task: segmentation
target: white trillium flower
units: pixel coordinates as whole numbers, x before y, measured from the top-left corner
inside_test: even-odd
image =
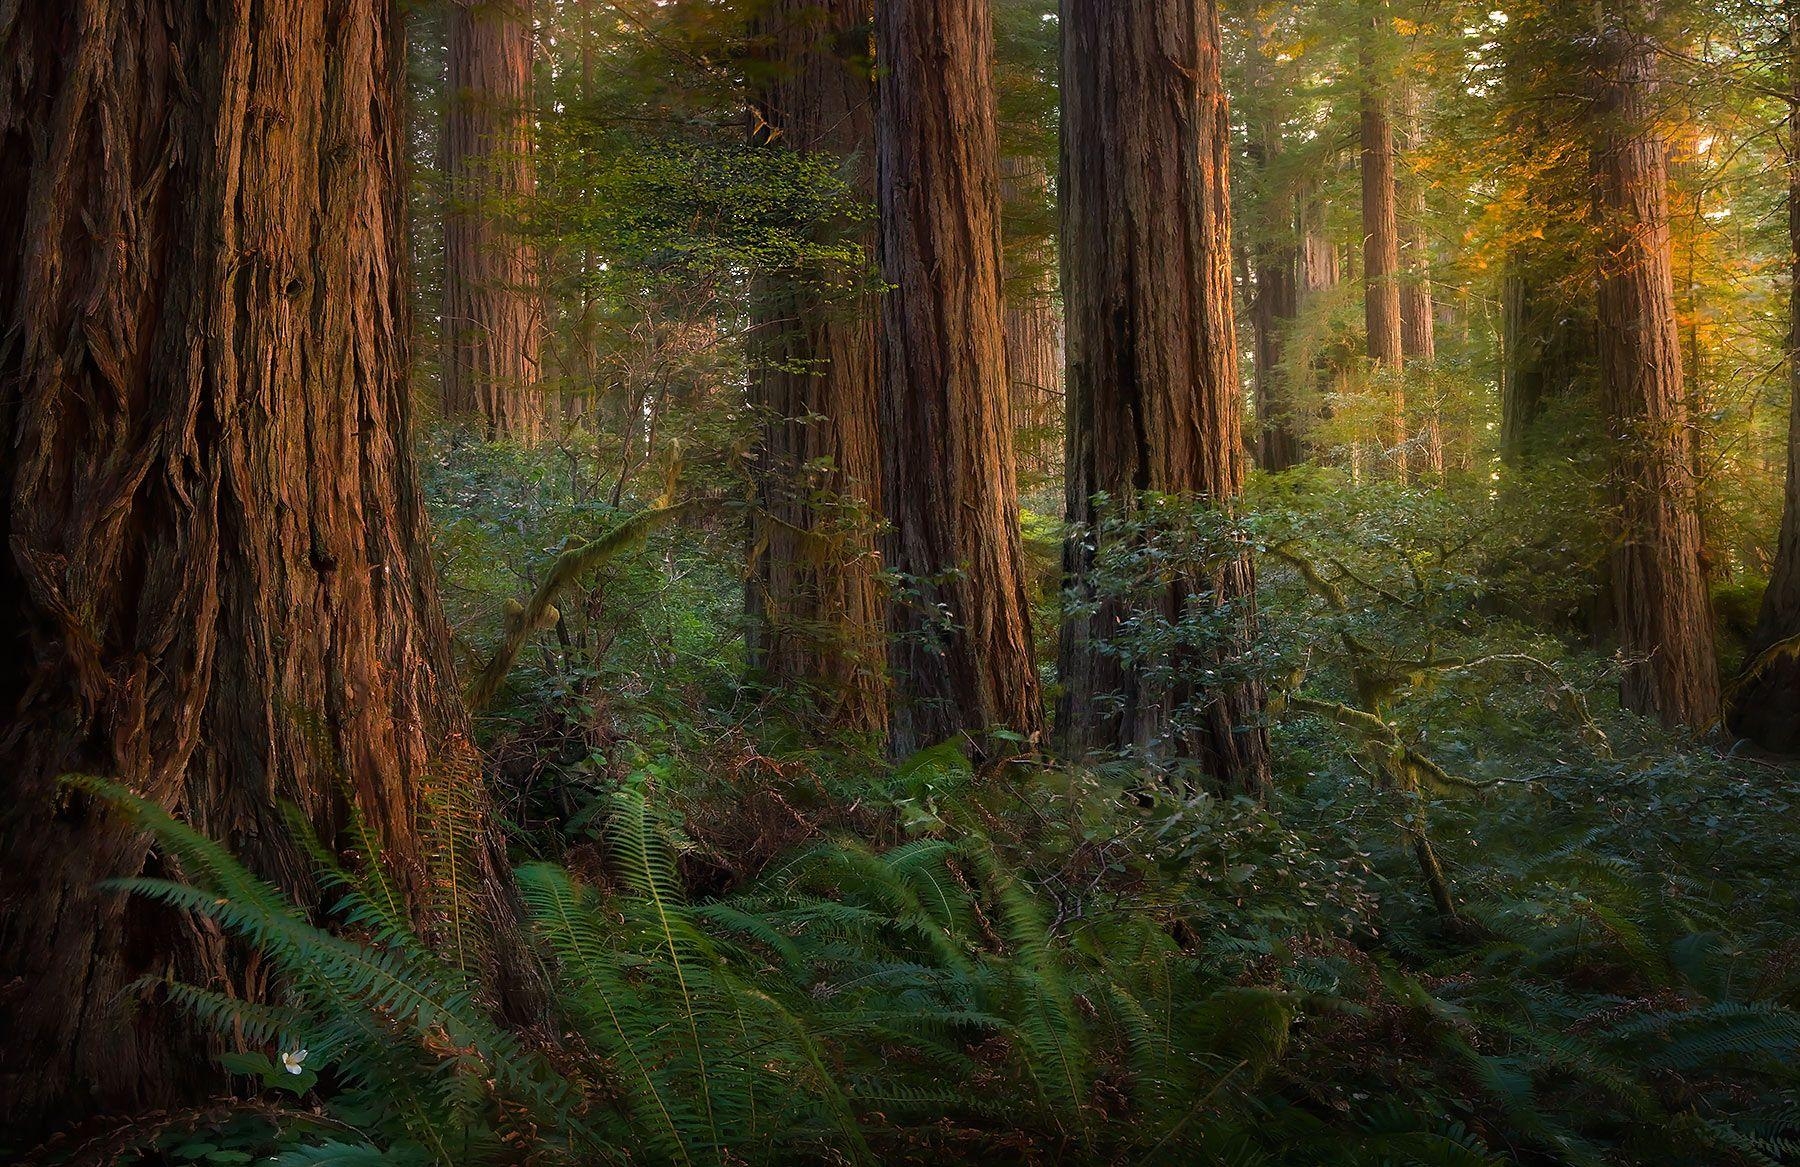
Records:
[[[302,1074],[304,1059],[308,1056],[309,1050],[301,1049],[285,1051],[282,1055],[282,1065],[286,1072],[295,1075]]]

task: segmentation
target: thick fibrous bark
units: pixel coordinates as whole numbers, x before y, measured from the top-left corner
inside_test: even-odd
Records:
[[[1598,84],[1593,151],[1595,235],[1600,280],[1598,297],[1600,364],[1613,458],[1612,487],[1621,525],[1610,565],[1615,617],[1623,651],[1634,660],[1622,679],[1622,699],[1628,708],[1660,718],[1665,724],[1707,729],[1720,718],[1720,696],[1707,585],[1699,557],[1701,545],[1694,472],[1674,301],[1665,147],[1655,129],[1656,45],[1642,31],[1649,14],[1642,3],[1618,0],[1602,10],[1595,43]]]
[[[758,465],[762,512],[753,523],[750,599],[752,666],[773,682],[802,685],[816,693],[837,727],[875,733],[886,725],[885,598],[875,540],[881,466],[877,434],[877,340],[873,296],[864,292],[830,294],[828,286],[864,286],[864,273],[805,270],[765,280],[756,305],[752,391],[764,418]],[[873,103],[867,0],[769,0],[754,31],[770,72],[753,111],[752,139],[771,148],[838,157],[851,172],[857,190],[872,194]],[[874,228],[853,229],[873,264]]]
[[[1040,482],[1061,477],[1060,437],[1063,403],[1064,340],[1062,318],[1055,297],[1055,261],[1052,255],[1032,254],[1020,271],[1008,271],[1004,325],[1012,414],[1023,475]],[[1015,201],[1041,201],[1046,197],[1048,176],[1038,160],[1006,156],[1001,159],[1002,200],[1011,206]],[[1034,241],[1032,252],[1051,251],[1050,245]]]
[[[1364,0],[1372,10],[1362,57],[1360,144],[1367,354],[1376,371],[1388,373],[1383,388],[1390,396],[1391,423],[1389,437],[1396,476],[1406,477],[1408,456],[1405,396],[1400,374],[1404,364],[1404,348],[1394,144],[1388,83],[1373,48],[1387,14],[1385,0]]]
[[[1768,749],[1784,753],[1800,753],[1800,149],[1791,149],[1788,165],[1791,260],[1789,374],[1791,397],[1787,453],[1786,489],[1779,547],[1748,659],[1748,667],[1733,696],[1731,729]],[[1788,6],[1790,91],[1789,131],[1800,134],[1800,1]]]
[[[529,444],[541,437],[544,405],[539,385],[542,315],[534,251],[511,223],[534,187],[530,142],[531,31],[528,0],[451,0],[448,13],[448,115],[445,144],[447,198],[444,219],[444,340],[441,409],[446,416],[471,419],[489,436]]]
[[[1099,492],[1130,509],[1145,490],[1230,507],[1240,491],[1243,475],[1237,348],[1233,323],[1226,99],[1220,81],[1218,12],[1214,0],[1147,0],[1124,6],[1105,0],[1064,0],[1062,197],[1065,301],[1068,325],[1068,510],[1072,524],[1093,529]],[[1230,683],[1208,692],[1158,686],[1102,647],[1118,634],[1125,602],[1107,596],[1098,613],[1066,622],[1060,651],[1064,693],[1058,730],[1071,752],[1100,747],[1149,747],[1192,760],[1223,787],[1258,793],[1267,785],[1268,763],[1260,687]],[[1238,645],[1255,635],[1254,572],[1247,550],[1228,557],[1208,578],[1178,577],[1151,603],[1172,620],[1193,608],[1226,610]],[[1066,567],[1072,587],[1093,591],[1091,542],[1077,537],[1068,544]],[[1171,734],[1173,716],[1193,726]]]
[[[880,253],[889,292],[883,297],[883,499],[892,527],[887,566],[902,575],[908,590],[895,612],[893,743],[899,753],[966,733],[980,747],[989,729],[1004,728],[1033,740],[1041,735],[1042,721],[1020,529],[1004,340],[991,15],[988,0],[882,0],[877,12]]]
[[[0,1125],[19,1130],[89,1111],[177,1101],[213,1074],[205,1047],[133,982],[173,975],[252,999],[264,986],[215,930],[95,886],[106,879],[172,871],[138,834],[91,800],[59,794],[58,777],[75,771],[116,779],[229,845],[258,871],[314,904],[310,862],[284,826],[280,804],[289,801],[335,842],[352,799],[375,828],[402,887],[417,888],[424,848],[416,815],[427,782],[469,780],[470,752],[433,580],[405,397],[407,344],[402,38],[389,0],[240,0],[203,6],[100,0],[16,8],[0,37],[0,240],[0,480],[7,551],[0,558],[0,604],[10,616],[0,656],[0,1033]]]

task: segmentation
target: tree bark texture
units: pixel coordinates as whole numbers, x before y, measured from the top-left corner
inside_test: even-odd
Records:
[[[878,111],[878,189],[881,265],[890,291],[883,297],[883,499],[893,530],[887,546],[888,567],[905,581],[894,616],[892,744],[898,754],[966,734],[979,752],[992,748],[987,731],[1000,727],[1035,741],[1044,729],[1022,548],[1006,361],[990,3],[985,0],[886,0],[877,7]]]
[[[1061,478],[1061,428],[1063,412],[1064,334],[1061,312],[1056,300],[1056,275],[1054,247],[1033,239],[1030,255],[1014,270],[1007,271],[1005,326],[1008,375],[1012,391],[1011,403],[1022,477],[1036,483]],[[1000,168],[1003,203],[1040,202],[1047,197],[1048,175],[1038,159],[1002,156]]]
[[[753,522],[750,599],[752,666],[772,682],[800,685],[816,693],[835,727],[875,733],[886,727],[886,598],[876,540],[882,470],[877,435],[878,371],[875,303],[863,271],[833,272],[814,269],[781,274],[764,282],[754,311],[752,392],[763,418],[758,474],[761,512]],[[857,191],[873,196],[874,112],[866,0],[769,0],[752,30],[768,75],[753,109],[753,140],[773,148],[839,159]],[[874,227],[857,225],[852,230],[873,265]],[[821,230],[835,237],[847,228],[827,223]]]
[[[1397,478],[1407,477],[1408,450],[1405,396],[1401,375],[1404,365],[1404,348],[1395,153],[1389,81],[1374,42],[1384,34],[1387,12],[1385,0],[1364,0],[1370,12],[1361,59],[1360,147],[1367,354],[1378,379],[1379,391],[1388,396],[1391,424],[1384,442],[1392,447],[1390,458]]]
[[[534,187],[530,127],[532,33],[528,0],[451,0],[448,6],[448,113],[445,142],[444,283],[442,413],[477,423],[487,437],[531,444],[541,437],[544,419],[541,373],[542,315],[535,250],[521,235],[515,223]]]
[[[1605,6],[1596,38],[1598,82],[1593,153],[1595,238],[1600,278],[1598,299],[1600,364],[1613,458],[1611,488],[1621,524],[1609,564],[1614,612],[1622,649],[1633,661],[1622,679],[1622,699],[1628,709],[1703,731],[1718,722],[1721,705],[1709,594],[1700,558],[1701,542],[1691,433],[1683,393],[1682,363],[1674,299],[1665,145],[1656,132],[1657,46],[1644,31],[1649,6],[1626,0]]]
[[[1790,293],[1789,377],[1791,394],[1785,496],[1779,546],[1748,655],[1745,675],[1739,679],[1732,697],[1731,729],[1768,750],[1789,754],[1800,753],[1800,139],[1791,135],[1800,132],[1800,2],[1790,2],[1788,8],[1790,96],[1789,113],[1788,204],[1792,282]]]
[[[1129,667],[1103,647],[1118,636],[1127,608],[1092,591],[1098,494],[1129,510],[1149,491],[1230,508],[1241,491],[1244,471],[1231,261],[1227,104],[1220,80],[1218,10],[1214,0],[1148,0],[1123,6],[1104,0],[1063,0],[1062,177],[1064,298],[1068,324],[1067,515],[1091,536],[1070,539],[1064,562],[1070,585],[1101,605],[1095,614],[1066,620],[1059,655],[1064,686],[1058,732],[1072,754],[1098,748],[1157,748],[1194,763],[1222,787],[1260,794],[1268,780],[1268,748],[1259,686],[1233,683],[1205,692],[1150,683],[1140,661]],[[1165,619],[1178,620],[1192,609],[1227,611],[1237,650],[1255,636],[1254,569],[1246,548],[1205,578],[1183,575],[1152,601]],[[1172,735],[1170,717],[1181,709],[1195,727]],[[1198,669],[1225,663],[1191,662]]]
[[[0,30],[0,335],[0,493],[7,551],[0,558],[0,603],[11,617],[0,655],[0,1033],[0,1126],[22,1131],[99,1110],[174,1103],[215,1079],[207,1046],[134,982],[171,975],[249,999],[261,992],[254,965],[209,926],[95,886],[121,876],[181,874],[106,808],[58,790],[58,777],[74,772],[108,777],[171,809],[310,905],[318,903],[309,860],[284,825],[281,802],[294,803],[330,844],[343,838],[350,801],[375,829],[402,888],[420,892],[428,847],[418,816],[429,787],[478,800],[479,784],[429,560],[426,520],[409,444],[402,35],[389,0],[250,0],[174,6],[140,0],[92,0],[15,8]],[[489,855],[482,860],[497,903],[504,899]]]

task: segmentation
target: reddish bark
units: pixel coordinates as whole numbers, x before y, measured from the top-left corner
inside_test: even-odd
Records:
[[[882,300],[884,505],[892,526],[887,563],[914,591],[896,607],[892,744],[901,753],[963,734],[980,749],[994,748],[987,731],[1001,727],[1035,741],[1043,727],[1021,538],[1004,340],[998,151],[992,78],[992,21],[989,0],[884,0],[877,9],[879,254],[890,291]]]
[[[1435,306],[1431,278],[1428,184],[1419,167],[1419,156],[1425,144],[1423,89],[1415,83],[1405,89],[1403,132],[1404,155],[1408,163],[1401,188],[1403,211],[1399,218],[1402,241],[1401,326],[1403,360],[1416,385],[1419,373],[1428,376],[1436,358]],[[1445,469],[1442,422],[1435,403],[1426,403],[1417,424],[1422,470],[1441,478]]]
[[[1395,153],[1389,84],[1374,44],[1382,35],[1387,17],[1386,0],[1364,0],[1372,10],[1362,52],[1360,143],[1367,354],[1389,400],[1391,422],[1388,436],[1395,475],[1404,480],[1408,470],[1405,392],[1400,375],[1404,365],[1404,352]]]
[[[1146,490],[1229,508],[1240,493],[1244,474],[1231,262],[1227,103],[1220,80],[1218,10],[1214,0],[1146,0],[1124,7],[1106,0],[1063,0],[1063,268],[1068,331],[1068,513],[1077,528],[1094,528],[1097,493],[1131,509]],[[1226,685],[1209,692],[1154,683],[1103,648],[1119,631],[1122,603],[1108,597],[1096,614],[1064,623],[1059,734],[1073,753],[1100,747],[1151,747],[1194,762],[1222,787],[1260,794],[1268,780],[1267,737],[1261,725],[1262,693],[1256,685]],[[1247,550],[1207,577],[1179,577],[1155,602],[1164,618],[1179,619],[1191,606],[1231,608],[1240,646],[1255,634],[1254,571]],[[1071,585],[1092,593],[1093,542],[1072,538],[1064,560]],[[1172,732],[1171,716],[1191,705],[1192,729]]]
[[[425,520],[409,444],[402,36],[387,0],[241,0],[204,6],[111,0],[16,9],[0,43],[0,240],[0,482],[7,551],[0,559],[0,601],[12,616],[0,659],[0,772],[6,784],[0,831],[0,1124],[21,1130],[81,1113],[178,1101],[212,1076],[205,1047],[133,983],[170,974],[250,997],[260,982],[217,930],[96,887],[101,880],[172,871],[140,835],[88,800],[58,793],[57,778],[72,771],[110,777],[172,809],[311,905],[311,865],[283,824],[280,802],[293,802],[328,842],[340,839],[351,799],[376,829],[402,888],[418,888],[425,847],[417,814],[427,781],[476,782],[427,548]]]
[[[1034,484],[1061,479],[1061,428],[1063,408],[1064,337],[1061,313],[1055,298],[1056,271],[1052,245],[1035,240],[1019,269],[1007,271],[1005,326],[1007,364],[1021,475]],[[1006,156],[1001,159],[1002,198],[1009,206],[1025,202],[1041,203],[1048,195],[1048,174],[1037,160]]]
[[[872,294],[830,295],[826,290],[831,273],[807,269],[766,280],[758,298],[752,391],[764,417],[759,464],[762,515],[754,522],[750,595],[752,665],[771,681],[802,686],[817,694],[835,726],[878,733],[887,723],[885,601],[875,540],[881,468],[876,426],[878,404],[876,309]],[[769,0],[754,29],[768,75],[753,109],[753,139],[774,148],[842,158],[859,190],[872,195],[873,95],[867,27],[871,6],[864,0]],[[874,227],[851,227],[873,264]],[[845,228],[826,223],[821,231],[837,235]]]
[[[514,224],[534,189],[530,129],[532,39],[529,0],[452,0],[448,7],[448,115],[445,143],[447,199],[444,217],[444,341],[441,408],[445,415],[474,420],[488,437],[532,444],[541,438],[545,410],[540,381],[542,315],[535,251]]]
[[[1788,165],[1788,204],[1792,282],[1790,290],[1789,378],[1791,394],[1785,496],[1779,546],[1748,656],[1749,667],[1733,692],[1731,729],[1771,751],[1800,754],[1800,148],[1790,149]],[[1800,1],[1788,4],[1790,94],[1789,125],[1791,133],[1800,133]]]
[[[1600,366],[1613,460],[1611,487],[1621,524],[1609,566],[1614,610],[1622,650],[1633,660],[1621,681],[1624,705],[1670,724],[1705,730],[1719,721],[1721,702],[1707,582],[1700,560],[1701,542],[1691,433],[1683,391],[1682,363],[1674,299],[1665,145],[1656,132],[1657,46],[1642,30],[1651,14],[1646,4],[1621,0],[1602,10],[1595,45],[1598,85],[1593,149],[1595,247],[1600,278],[1598,299]]]

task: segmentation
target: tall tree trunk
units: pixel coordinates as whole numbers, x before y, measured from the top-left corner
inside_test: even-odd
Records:
[[[1144,0],[1124,7],[1107,0],[1063,0],[1063,271],[1069,334],[1068,511],[1072,524],[1096,534],[1097,493],[1130,512],[1146,490],[1231,508],[1242,486],[1241,406],[1232,300],[1227,105],[1220,79],[1218,10],[1214,0]],[[1098,612],[1065,622],[1060,654],[1064,691],[1058,728],[1070,752],[1111,747],[1154,749],[1191,761],[1224,788],[1261,794],[1269,780],[1261,687],[1244,681],[1197,692],[1185,680],[1166,685],[1107,651],[1130,601],[1095,595],[1093,541],[1078,536],[1067,544],[1065,564],[1070,584],[1100,603]],[[1151,603],[1162,617],[1177,621],[1194,610],[1226,613],[1233,655],[1255,636],[1254,570],[1246,548],[1174,580]],[[1189,660],[1189,675],[1227,662]]]
[[[764,417],[758,467],[762,510],[753,523],[750,600],[752,665],[771,681],[804,686],[817,693],[835,726],[878,733],[886,724],[885,601],[875,540],[881,468],[876,422],[878,405],[875,306],[872,294],[831,295],[829,286],[866,285],[863,271],[829,272],[815,269],[792,272],[765,281],[756,308],[751,392]],[[873,98],[866,0],[770,0],[753,30],[769,71],[753,111],[753,140],[774,148],[841,160],[859,192],[872,195]],[[874,228],[826,224],[819,229],[827,239],[850,231],[873,265]]]
[[[174,810],[310,905],[319,902],[309,860],[284,825],[281,803],[293,802],[329,842],[342,838],[351,800],[373,826],[402,888],[420,892],[427,843],[418,813],[429,786],[480,799],[431,567],[406,395],[407,325],[402,37],[391,2],[178,5],[118,3],[25,6],[0,38],[0,240],[0,482],[7,553],[0,557],[0,603],[11,616],[0,656],[0,771],[6,785],[0,826],[0,1124],[16,1132],[96,1110],[163,1104],[192,1096],[212,1075],[205,1045],[137,983],[172,975],[253,999],[259,980],[216,930],[96,885],[108,878],[180,873],[116,816],[56,785],[68,772],[105,775]],[[489,854],[480,879],[498,902],[501,885]]]
[[[1707,729],[1719,719],[1721,704],[1709,596],[1700,557],[1701,537],[1674,296],[1665,147],[1656,130],[1657,46],[1643,29],[1654,14],[1642,0],[1613,0],[1597,12],[1598,95],[1593,154],[1595,230],[1600,281],[1598,299],[1601,372],[1609,424],[1614,500],[1622,524],[1609,565],[1614,609],[1622,649],[1634,660],[1622,679],[1622,699],[1628,708],[1660,718],[1665,724]]]
[[[1251,306],[1257,423],[1256,462],[1263,470],[1280,471],[1292,468],[1304,460],[1298,433],[1298,410],[1285,362],[1287,333],[1300,313],[1302,256],[1293,191],[1273,189],[1271,176],[1284,148],[1282,120],[1263,61],[1267,50],[1261,21],[1254,21],[1254,38],[1249,50],[1249,87],[1261,107],[1251,119],[1250,159],[1263,171],[1250,263],[1255,291]]]
[[[1436,359],[1435,308],[1431,278],[1431,249],[1428,228],[1429,214],[1428,183],[1418,164],[1425,144],[1425,93],[1417,83],[1405,87],[1404,148],[1409,165],[1402,187],[1405,209],[1400,219],[1404,274],[1401,289],[1402,353],[1409,373],[1428,374]],[[1426,404],[1420,424],[1421,452],[1425,471],[1441,479],[1445,468],[1442,420],[1434,400]]]
[[[1007,367],[1012,394],[1011,403],[1022,475],[1035,483],[1061,477],[1060,427],[1063,403],[1064,339],[1062,316],[1055,297],[1056,269],[1052,246],[1033,238],[1029,253],[1015,270],[1007,271],[1005,326]],[[1039,160],[1008,155],[1000,159],[1002,197],[1004,204],[1041,203],[1047,195],[1048,175]]]
[[[531,43],[530,0],[451,0],[448,16],[448,115],[445,143],[446,181],[442,412],[475,421],[489,437],[531,444],[540,439],[545,404],[539,383],[542,318],[535,251],[516,229],[516,218],[534,188],[530,135]]]
[[[1280,472],[1298,465],[1305,459],[1297,427],[1297,408],[1286,363],[1286,334],[1300,314],[1300,255],[1293,245],[1259,239],[1255,251],[1255,294],[1252,302],[1257,426],[1256,460],[1261,469]]]
[[[1791,398],[1787,453],[1786,489],[1779,546],[1743,676],[1733,693],[1731,729],[1765,748],[1782,753],[1800,753],[1800,139],[1793,136],[1800,133],[1800,2],[1789,0],[1788,11],[1790,107],[1789,111],[1788,204],[1792,281],[1790,293],[1789,377]]]
[[[1386,36],[1387,0],[1363,0],[1367,15],[1361,52],[1361,108],[1360,131],[1362,206],[1365,255],[1364,269],[1367,352],[1381,391],[1388,395],[1391,420],[1387,440],[1392,445],[1393,473],[1403,481],[1407,474],[1408,451],[1405,394],[1401,376],[1404,365],[1404,346],[1394,137],[1392,127],[1390,85],[1380,43]]]
[[[878,189],[881,265],[890,290],[882,300],[884,507],[893,527],[886,558],[908,589],[895,611],[893,746],[900,753],[965,734],[979,750],[1005,748],[987,732],[1002,728],[1035,741],[1043,727],[1020,529],[1003,322],[1000,208],[992,62],[992,24],[989,0],[885,0],[877,6],[878,108]]]

